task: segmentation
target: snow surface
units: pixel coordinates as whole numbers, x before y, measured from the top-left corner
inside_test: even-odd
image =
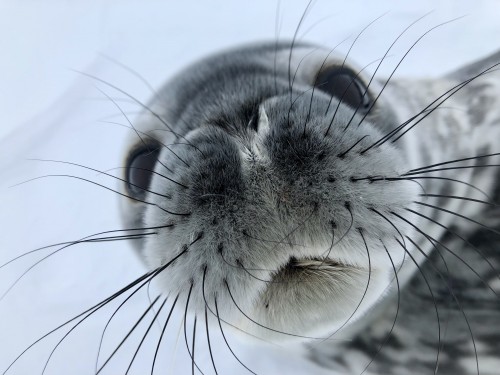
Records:
[[[33,2],[3,1],[0,5],[0,104],[0,264],[28,251],[50,244],[77,240],[94,233],[120,228],[117,209],[117,196],[109,191],[73,178],[58,176],[65,174],[87,178],[115,189],[118,183],[109,177],[77,167],[28,159],[49,159],[73,162],[114,173],[121,162],[123,138],[129,130],[112,122],[124,124],[126,120],[100,90],[114,98],[124,98],[118,92],[79,73],[88,72],[116,85],[145,102],[152,92],[142,81],[112,60],[116,60],[138,72],[156,88],[169,76],[188,63],[211,52],[240,43],[274,39],[279,28],[279,38],[291,38],[307,1],[282,1],[279,7],[275,1],[154,1],[53,1]],[[351,38],[339,47],[346,52],[355,35],[378,16],[383,16],[369,28],[350,54],[360,67],[380,58],[391,43],[407,25],[430,11],[435,10],[402,37],[383,70],[387,74],[416,39],[433,26],[464,16],[433,31],[418,44],[398,70],[398,76],[436,76],[496,50],[500,40],[499,1],[352,1],[346,2],[318,0],[298,34],[303,38],[333,47],[346,38]],[[36,252],[0,269],[0,373],[29,345],[48,331],[95,304],[145,272],[143,266],[125,242],[80,245],[64,249],[33,268],[34,263],[50,253],[51,249]],[[93,374],[100,337],[104,326],[118,304],[99,311],[72,332],[51,358],[45,374]],[[322,370],[279,348],[252,348],[231,337],[231,344],[241,360],[260,374],[321,374]],[[191,361],[185,347],[181,313],[177,314],[160,349],[156,373],[191,374]],[[145,293],[137,293],[115,317],[108,329],[101,353],[101,365],[149,304]],[[8,374],[40,374],[52,349],[68,329],[36,344],[9,370]],[[144,323],[103,370],[103,374],[124,374],[148,323]],[[213,333],[214,356],[220,374],[249,373],[231,356],[216,329]],[[154,324],[129,373],[149,374],[160,328]],[[199,326],[196,360],[206,375],[213,373],[204,337],[204,327]],[[120,105],[133,117],[138,108],[120,100]],[[22,273],[32,267],[7,295],[2,296]],[[16,185],[21,182],[47,175],[51,176]]]

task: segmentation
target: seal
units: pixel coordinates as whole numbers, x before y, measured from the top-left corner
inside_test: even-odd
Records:
[[[71,324],[69,333],[53,346],[44,371],[57,348],[80,323],[123,297],[103,329],[94,373],[104,373],[146,315],[152,319],[126,361],[128,373],[144,341],[155,333],[155,321],[161,325],[147,366],[158,373],[158,360],[169,355],[160,345],[166,336],[186,342],[192,373],[256,373],[257,363],[243,360],[228,336],[233,335],[272,352],[278,344],[294,356],[298,349],[317,366],[314,371],[342,374],[494,374],[498,367],[499,318],[498,183],[499,53],[438,79],[411,79],[379,78],[330,49],[302,42],[272,42],[239,47],[203,59],[175,75],[146,105],[130,96],[143,110],[137,121],[130,124],[130,137],[124,149],[122,174],[119,181],[123,229],[61,244],[60,250],[77,244],[129,240],[147,269],[145,274],[36,341]],[[110,336],[110,322],[134,295],[154,282],[159,292],[127,334],[107,353],[103,336]],[[5,368],[4,374],[12,373],[31,345]],[[238,368],[223,372],[223,356],[231,356]],[[172,328],[173,313],[182,319],[179,332]],[[210,357],[209,367],[201,365],[202,357]]]
[[[310,342],[312,357],[345,373],[358,373],[367,370],[387,374],[411,374],[440,369],[438,373],[494,373],[498,356],[492,349],[500,336],[487,336],[488,325],[472,329],[476,314],[469,317],[463,304],[480,308],[483,319],[498,320],[498,250],[486,256],[477,249],[478,266],[465,258],[473,251],[471,222],[477,224],[488,215],[499,216],[492,196],[498,193],[498,175],[489,159],[497,156],[495,144],[500,135],[498,117],[500,81],[495,69],[500,61],[499,53],[438,80],[387,80],[373,78],[335,52],[313,45],[293,42],[252,45],[217,54],[192,65],[168,82],[144,109],[127,146],[122,188],[122,216],[125,228],[155,229],[156,234],[134,242],[137,250],[164,293],[174,297],[177,304],[196,320],[214,328],[221,324],[258,339],[281,343]],[[317,346],[317,342],[327,342],[342,330],[348,331],[354,343]],[[476,284],[492,305],[476,298],[466,302],[460,297],[473,292]],[[456,309],[462,319],[439,315],[444,293],[447,314]],[[444,104],[467,109],[461,112],[437,111]],[[424,313],[432,313],[415,324],[410,318]],[[415,325],[422,326],[422,337],[429,342],[421,343]],[[454,267],[467,269],[466,275],[456,275]],[[495,233],[490,219],[483,226]],[[416,362],[411,368],[406,367],[409,359]],[[396,303],[399,312],[389,313]],[[452,361],[460,351],[462,358]]]

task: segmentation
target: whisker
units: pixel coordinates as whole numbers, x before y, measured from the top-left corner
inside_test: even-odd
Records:
[[[193,287],[193,283],[192,282],[188,293],[187,300],[184,313],[183,325],[185,342],[186,348],[191,359],[192,363],[192,374],[194,375],[194,369],[195,365],[196,367],[200,372],[200,373],[204,374],[198,366],[195,361],[194,356],[195,334],[196,332],[196,316],[195,314],[194,320],[193,333],[192,350],[190,350],[188,342],[187,333],[187,317],[188,307]]]
[[[430,236],[425,233],[415,225],[408,220],[397,214],[391,211],[391,215],[392,214],[397,217],[406,222],[426,238],[433,244],[438,244],[459,260],[473,273],[475,274],[482,283],[498,297],[499,297],[498,293],[496,292],[494,288],[487,283],[478,273],[475,269],[468,264],[465,260],[450,249],[441,242]]]
[[[151,83],[147,80],[135,70],[126,65],[112,57],[107,55],[103,53],[99,53],[100,56],[108,60],[109,61],[125,70],[134,76],[138,79],[153,93],[155,97],[159,96],[154,87],[150,84]]]
[[[391,50],[400,38],[413,26],[421,20],[426,17],[431,13],[429,12],[420,17],[405,28],[394,40],[387,50],[376,68],[369,81],[362,96],[363,99],[367,94],[369,89],[379,69]],[[366,114],[362,117],[357,126],[359,127],[365,119],[378,100],[387,85],[401,64],[409,53],[418,42],[422,38],[427,34],[425,34],[412,46],[400,60],[389,76],[386,80],[382,88],[371,104],[369,109]],[[355,115],[358,111],[361,105],[362,101],[361,100],[348,123],[344,129],[344,133],[345,132],[353,120]]]
[[[500,231],[494,229],[488,226],[473,219],[455,212],[433,205],[422,202],[413,201],[415,202],[413,203],[431,208],[444,212],[451,214],[473,223],[489,231],[498,235],[500,235]]]
[[[184,250],[167,263],[155,269],[144,274],[129,284],[105,299],[79,314],[56,327],[40,337],[23,350],[10,364],[2,374],[5,375],[20,358],[29,350],[44,339],[68,324],[87,314],[82,320],[82,322],[101,308],[138,284],[142,282],[141,288],[151,279],[155,277],[164,270],[171,265],[174,261],[187,252],[187,250]],[[78,321],[77,325],[81,323]]]
[[[435,180],[439,180],[453,182],[465,185],[478,192],[485,196],[488,200],[491,200],[491,197],[483,190],[470,183],[456,179],[446,177],[432,176],[412,176],[410,177],[405,177],[391,178],[379,179],[379,181],[383,180],[392,181],[409,181],[425,179]],[[375,181],[377,180],[372,180]]]
[[[472,202],[479,203],[487,205],[494,207],[499,207],[500,205],[499,204],[487,201],[461,196],[450,195],[440,194],[421,194],[418,196],[426,197],[445,198],[461,200]]]
[[[431,218],[418,212],[411,209],[406,208],[405,210],[421,217],[439,226],[455,236],[460,239],[474,250],[478,254],[480,255],[485,262],[489,265],[491,269],[497,276],[500,280],[500,273],[491,262],[484,254],[482,251],[481,251],[468,240],[450,228]]]
[[[393,332],[399,315],[400,307],[401,293],[400,284],[398,276],[398,272],[395,265],[393,260],[387,248],[384,243],[380,240],[382,244],[391,263],[395,278],[397,287],[397,304],[396,311],[392,325],[388,333],[374,355],[372,357],[368,364],[366,365],[360,375],[364,374],[380,353],[391,337]],[[402,246],[406,246],[404,242]],[[405,254],[406,256],[406,249]]]
[[[292,56],[296,41],[297,41],[297,36],[300,29],[304,20],[308,13],[310,8],[311,8],[313,1],[314,0],[309,0],[307,5],[303,12],[298,24],[293,35],[289,53],[288,60],[288,78],[290,97],[290,102],[292,102],[292,96],[293,88],[291,78],[291,64]]]
[[[430,165],[413,169],[409,171],[410,173],[422,170],[426,170],[434,168],[439,166],[451,164],[464,161],[475,160],[492,157],[495,156],[500,156],[500,153],[489,153],[491,154],[487,154],[470,157],[463,158],[451,160],[449,161],[437,163]]]
[[[211,360],[216,375],[218,375],[217,369],[215,363],[213,355],[212,350],[210,339],[209,329],[208,322],[207,307],[205,304],[205,323],[207,339],[208,347]]]
[[[73,162],[64,161],[48,159],[26,159],[28,160],[42,162],[48,162],[69,165],[76,166],[83,169],[90,170],[96,172],[100,175],[104,175],[112,178],[119,181],[126,183],[149,193],[169,199],[171,199],[171,196],[162,194],[156,192],[143,187],[132,183],[126,180],[103,171]],[[145,170],[154,173],[153,171],[146,169],[135,167],[136,168],[130,167],[125,167],[131,169]],[[165,176],[164,177],[168,180],[185,187],[185,186]]]
[[[161,295],[158,295],[145,311],[143,313],[126,335],[103,364],[96,373],[95,375],[98,375],[104,368],[114,356],[137,327],[142,321],[148,313],[153,307],[159,299]],[[131,363],[129,367],[129,369],[132,364],[134,358],[135,360],[135,354],[134,356]],[[127,372],[128,374],[128,369]]]
[[[177,295],[172,305],[164,325],[163,326],[155,351],[155,352],[152,363],[151,370],[151,375],[155,374],[154,373],[154,369],[156,362],[157,357],[162,340],[163,337],[175,307],[179,297],[179,295]]]
[[[404,176],[409,176],[423,174],[434,172],[450,170],[471,169],[479,168],[500,167],[500,164],[489,164],[487,165],[478,165],[466,166],[448,167],[426,170],[414,172],[409,172],[402,175]]]
[[[500,64],[500,63],[492,66],[484,70],[480,73],[471,78],[468,79],[455,85],[451,88],[447,90],[442,94],[432,101],[426,107],[394,129],[390,131],[385,135],[371,145],[365,149],[360,152],[363,154],[375,147],[379,147],[380,146],[388,141],[403,129],[410,124],[413,120],[417,119],[420,115],[425,114],[417,123],[411,126],[409,130],[440,107],[446,101],[469,83],[481,76],[487,73]],[[442,101],[432,108],[431,107],[441,99],[443,99]],[[394,143],[397,139],[393,141]]]
[[[436,374],[439,366],[439,362],[441,353],[441,344],[442,338],[441,327],[441,323],[438,306],[437,305],[437,301],[435,297],[429,282],[423,271],[416,260],[411,254],[397,238],[395,239],[403,249],[415,265],[417,268],[428,289],[432,299],[436,314],[437,323],[438,327],[438,348],[436,358],[434,374]],[[415,243],[407,235],[407,239],[415,245]]]
[[[12,283],[9,286],[6,290],[0,297],[1,302],[29,272],[49,258],[54,255],[74,245],[82,243],[105,242],[110,241],[114,241],[128,239],[134,239],[141,238],[146,234],[141,234],[139,235],[127,235],[116,238],[112,237],[106,238],[108,237],[94,239],[77,241],[71,242],[64,246],[60,248],[53,251],[40,259],[23,271],[19,277]],[[155,231],[150,234],[157,234]],[[21,256],[17,257],[18,260]],[[39,248],[35,250],[40,250]]]
[[[151,232],[143,233],[136,235],[129,235],[119,236],[105,237],[93,239],[89,239],[92,237],[110,233],[122,232],[144,230],[149,230],[170,227],[171,225],[165,226],[148,227],[140,228],[134,228],[114,230],[105,231],[86,236],[79,240],[75,241],[69,241],[57,243],[37,248],[24,253],[11,259],[3,264],[0,265],[0,269],[20,259],[33,254],[53,247],[65,245],[75,245],[81,243],[95,242],[104,241],[111,238],[121,239],[122,238],[126,239],[130,236],[138,236],[155,234],[158,232]]]
[[[126,96],[131,99],[141,107],[148,112],[154,117],[160,121],[168,130],[172,132],[176,137],[184,139],[188,144],[191,144],[185,137],[175,132],[167,122],[158,114],[146,105],[125,91],[114,85],[100,78],[85,72],[75,70],[73,71],[77,73],[102,83],[105,85],[110,87]]]
[[[282,331],[274,329],[270,327],[264,325],[256,321],[251,318],[245,313],[243,311],[236,302],[232,294],[227,281],[226,279],[223,279],[231,299],[239,311],[249,320],[253,323],[260,327],[270,331],[284,335],[293,337],[310,339],[315,340],[326,340],[320,338],[300,335]]]
[[[194,372],[195,365],[195,346],[196,330],[197,322],[197,318],[195,315],[194,320],[193,330],[192,347],[192,375],[194,375],[195,371]]]
[[[178,213],[169,211],[158,205],[135,197],[130,196],[108,187],[91,180],[81,177],[71,175],[61,174],[50,174],[46,175],[37,177],[24,181],[12,186],[17,186],[37,180],[46,178],[59,177],[76,179],[82,181],[89,183],[110,191],[121,196],[152,206],[156,207],[161,210],[167,213],[172,215],[183,216],[188,216],[192,213]]]
[[[223,330],[221,320],[219,314],[217,300],[216,296],[214,299],[216,314],[220,330],[227,347],[235,359],[247,370],[251,373],[255,375],[257,375],[257,374],[247,367],[236,355],[229,344]]]
[[[123,110],[115,100],[102,90],[98,87],[95,87],[101,94],[105,96],[108,100],[112,102],[129,124],[129,125],[134,131],[141,141],[145,147],[149,150],[148,146],[145,142],[143,138],[141,136],[137,131],[135,127],[132,123],[128,116],[127,116]]]
[[[357,228],[365,246],[368,262],[368,268],[369,270],[367,279],[367,283],[361,298],[356,307],[349,317],[345,320],[343,324],[327,337],[323,339],[320,343],[330,339],[346,326],[356,313],[361,305],[366,296],[371,281],[371,277],[372,267],[371,258],[366,240],[363,234],[363,228]]]
[[[469,331],[474,351],[476,366],[477,374],[480,375],[479,366],[479,361],[478,357],[477,348],[473,332],[466,314],[461,305],[459,300],[451,288],[449,280],[448,281],[444,280],[441,272],[431,263],[432,268],[437,272],[440,277],[446,284],[449,291],[451,295],[458,307],[463,316]],[[421,249],[412,239],[407,236],[407,237],[412,243],[423,255],[427,260],[428,257]],[[448,268],[444,259],[439,251],[435,245],[433,244],[437,252],[442,259],[449,273]],[[438,363],[437,363],[435,371],[437,374],[438,367]],[[431,244],[433,240],[432,239]]]
[[[136,293],[141,290],[144,285],[141,285],[141,286],[137,288],[128,296],[126,298],[115,310],[107,321],[107,322],[101,334],[95,363],[95,373],[97,374],[99,368],[98,364],[101,350],[105,335],[106,332],[108,327],[115,316],[118,312]],[[149,279],[147,283],[145,283],[149,286],[152,279]],[[150,306],[153,306],[153,301],[150,301]]]
[[[412,125],[396,138],[391,141],[393,143],[397,142],[401,138],[435,111],[439,107],[450,98],[463,88],[467,86],[469,83],[493,70],[496,67],[500,65],[500,63],[497,63],[478,74],[458,85],[457,86],[456,90],[452,92],[433,108],[420,118],[416,123]],[[407,123],[405,126],[406,127]]]

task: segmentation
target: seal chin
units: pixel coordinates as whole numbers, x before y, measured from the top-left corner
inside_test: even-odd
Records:
[[[372,305],[382,296],[389,283],[389,277],[385,270],[364,268],[357,265],[349,265],[333,258],[298,258],[292,257],[288,262],[277,270],[272,276],[267,286],[260,296],[255,309],[261,326],[248,326],[253,330],[257,330],[259,336],[274,341],[307,341],[316,338],[325,338],[346,326],[350,325],[367,312]]]

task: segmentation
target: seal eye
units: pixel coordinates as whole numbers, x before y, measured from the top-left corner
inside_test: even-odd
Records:
[[[371,98],[366,87],[354,72],[347,68],[339,68],[335,67],[321,71],[317,76],[315,82],[315,86],[321,90],[337,98],[344,104],[346,104],[357,111],[363,113],[367,113],[370,109],[372,102]]]
[[[146,194],[146,190],[149,188],[155,165],[158,159],[159,148],[152,145],[151,146],[138,149],[132,153],[127,162],[126,173],[127,188],[128,192],[132,197],[142,199]]]

